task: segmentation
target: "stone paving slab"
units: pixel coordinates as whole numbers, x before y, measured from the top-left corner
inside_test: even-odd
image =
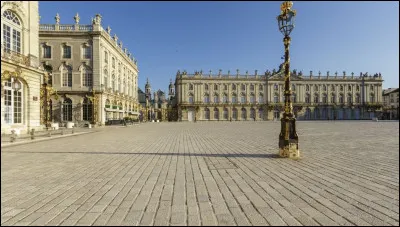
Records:
[[[280,122],[216,122],[140,124],[134,127],[109,127],[88,134],[2,148],[1,153],[1,225],[207,225],[399,225],[399,124],[394,122],[359,122],[355,121],[309,122],[299,121],[297,125],[302,159],[296,161],[277,157]]]

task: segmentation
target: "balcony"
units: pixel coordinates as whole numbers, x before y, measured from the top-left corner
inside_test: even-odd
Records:
[[[2,45],[1,48],[1,56],[2,60],[10,60],[13,62],[18,64],[22,64],[29,67],[31,66],[31,61],[30,57],[26,56],[22,54],[11,50]]]

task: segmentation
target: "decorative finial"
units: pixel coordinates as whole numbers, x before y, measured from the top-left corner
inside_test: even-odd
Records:
[[[74,18],[76,24],[79,24],[80,18],[78,13],[77,12]]]
[[[110,25],[109,27],[108,25],[106,30],[109,35],[111,32],[111,30]]]
[[[55,17],[56,22],[57,26],[60,22],[60,17],[58,13],[57,13]]]
[[[94,21],[93,19],[93,24],[97,25],[101,25],[101,20],[102,16],[100,14],[96,14],[95,17]]]

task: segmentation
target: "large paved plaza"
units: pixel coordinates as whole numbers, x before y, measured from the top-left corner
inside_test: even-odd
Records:
[[[133,126],[102,129],[94,133],[5,148],[1,152],[1,225],[8,225],[394,225],[399,226],[399,122],[344,122],[298,122],[298,130],[302,159],[297,161],[277,157],[278,145],[279,122],[150,123]]]

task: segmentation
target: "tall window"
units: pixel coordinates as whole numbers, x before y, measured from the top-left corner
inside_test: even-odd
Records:
[[[17,15],[13,12],[9,10],[5,10],[2,16],[6,18],[6,20],[2,21],[3,23],[3,44],[5,49],[14,51],[20,53],[21,53],[21,33],[22,27],[19,19]]]
[[[219,103],[219,99],[218,95],[215,95],[214,98],[214,103]]]
[[[236,103],[237,101],[237,99],[236,94],[233,94],[232,97],[232,103]]]
[[[209,88],[208,84],[205,84],[205,90],[208,90]]]
[[[278,103],[279,101],[279,97],[276,93],[274,97],[274,103]]]
[[[91,54],[92,56],[91,49],[92,49],[91,46],[84,46],[83,49],[83,58],[87,59],[91,59]]]
[[[326,104],[327,102],[327,94],[323,94],[322,102]]]
[[[205,119],[208,120],[210,119],[210,110],[207,108],[205,108],[204,113]]]
[[[66,46],[66,44],[63,48],[63,58],[67,58],[70,59],[71,57],[71,48],[70,46]]]
[[[115,59],[116,58],[112,57],[112,67],[115,68]]]
[[[259,90],[262,91],[263,89],[263,85],[259,85]]]
[[[224,86],[224,90],[227,90],[228,88],[229,87],[225,84]]]
[[[68,98],[64,100],[63,105],[63,121],[72,121],[72,100]]]
[[[108,73],[107,69],[104,69],[104,87],[107,88],[108,88]]]
[[[297,101],[297,97],[295,93],[294,92],[291,96],[291,99],[292,103],[296,103]]]
[[[357,91],[361,90],[359,89],[359,85],[356,85],[356,91]]]
[[[193,84],[189,84],[189,90],[193,90]]]
[[[310,94],[306,94],[305,101],[306,103],[310,103]]]
[[[326,85],[323,85],[323,91],[326,91],[327,89]]]
[[[318,91],[318,86],[316,84],[314,87],[314,91]]]
[[[331,96],[331,103],[336,103],[336,97],[334,93],[332,93]]]
[[[333,84],[331,87],[332,92],[333,91],[335,91],[335,86]]]
[[[193,102],[193,96],[191,93],[189,96],[189,103],[192,104],[193,104],[194,100]]]
[[[207,93],[204,97],[204,103],[209,103],[209,96]]]
[[[371,93],[370,96],[370,101],[371,103],[375,102],[374,96],[375,95]]]
[[[214,86],[214,90],[218,90],[218,85],[216,83]]]
[[[344,99],[343,94],[340,94],[339,97],[339,103],[342,104],[344,103]]]
[[[356,103],[360,103],[360,95],[358,94],[356,94],[356,97],[355,101]]]
[[[309,91],[310,90],[309,85],[306,85],[306,91]]]
[[[114,92],[116,88],[115,85],[115,77],[113,74],[112,79],[112,91]]]
[[[3,102],[4,108],[4,112],[2,112],[4,119],[5,124],[17,124],[22,123],[22,117],[23,109],[22,102],[23,92],[22,83],[18,81],[15,81],[20,84],[21,89],[17,91],[12,88],[12,85],[16,79],[12,78],[7,81],[5,81],[4,88],[4,104]]]
[[[82,84],[84,86],[92,86],[93,76],[92,78],[92,73],[89,68],[84,68],[82,72],[82,81],[83,79]]]
[[[254,94],[251,94],[250,99],[250,103],[254,103],[255,101],[255,99]]]
[[[92,116],[93,106],[91,101],[87,98],[85,98],[83,104],[83,120],[88,121],[92,121]]]
[[[236,90],[236,85],[234,84],[232,84],[232,90]]]
[[[292,84],[292,89],[290,90],[295,91],[296,86],[294,85],[296,84]]]
[[[70,66],[66,66],[64,65],[62,69],[62,85],[65,87],[72,87],[72,70]]]
[[[351,91],[351,87],[352,89],[351,85],[348,85],[348,91]]]
[[[350,94],[348,94],[347,101],[348,104],[351,104],[352,102],[352,95]]]
[[[264,103],[264,99],[262,94],[260,94],[259,97],[259,103]]]
[[[121,81],[119,77],[118,80],[118,92],[119,92],[123,91],[121,89]]]
[[[223,103],[227,103],[228,99],[227,100],[227,95],[225,93],[223,96]]]
[[[315,94],[314,97],[314,103],[319,103],[319,98],[318,94]]]
[[[253,91],[254,91],[254,85],[250,85],[250,90]]]
[[[343,91],[343,85],[340,85],[340,91]]]
[[[241,90],[244,91],[246,87],[243,83],[241,86]]]
[[[43,58],[51,58],[51,46],[49,46],[45,45],[44,47],[43,45]]]
[[[104,62],[107,63],[108,63],[108,52],[106,51],[104,51]]]
[[[245,103],[246,102],[246,98],[242,93],[241,99],[241,103]]]

